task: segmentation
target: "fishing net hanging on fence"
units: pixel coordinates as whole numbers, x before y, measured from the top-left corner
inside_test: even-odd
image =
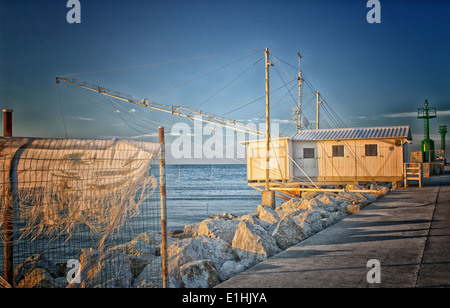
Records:
[[[114,231],[123,224],[122,217],[127,217],[126,212],[134,216],[139,213],[139,206],[149,193],[153,194],[157,183],[154,176],[148,177],[148,169],[152,158],[159,153],[159,144],[112,140],[50,139],[40,139],[16,138],[11,140],[2,139],[0,146],[1,150],[0,155],[6,157],[4,167],[0,174],[3,180],[0,184],[1,192],[6,189],[4,184],[9,182],[12,198],[20,200],[19,210],[26,224],[21,233],[25,236],[31,234],[35,237],[52,234],[61,229],[69,235],[78,226],[85,223],[95,233],[104,234]]]
[[[160,144],[119,140],[57,139],[12,138],[0,138],[0,154],[2,166],[0,170],[0,191],[2,195],[0,217],[0,239],[4,241],[3,222],[14,220],[14,241],[19,242],[24,238],[28,243],[44,237],[50,241],[63,236],[64,242],[88,229],[90,238],[96,238],[96,244],[87,248],[93,247],[100,252],[104,252],[106,242],[130,220],[140,214],[142,204],[156,192],[157,182],[155,175],[150,172],[152,160],[158,158]],[[8,209],[14,207],[14,215]]]

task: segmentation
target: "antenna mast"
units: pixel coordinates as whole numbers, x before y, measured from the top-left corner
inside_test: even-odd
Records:
[[[303,79],[302,80],[302,75],[300,67],[301,57],[300,53],[297,53],[298,57],[298,78],[297,76],[298,82],[298,101],[297,120],[297,131],[298,133],[301,129],[301,90]]]
[[[318,90],[316,93],[317,106],[316,109],[317,107],[316,118],[316,129],[319,129],[319,105],[323,103],[319,100],[320,94]]]

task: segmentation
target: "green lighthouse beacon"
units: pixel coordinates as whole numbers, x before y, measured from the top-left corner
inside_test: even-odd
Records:
[[[425,119],[425,127],[424,132],[425,134],[424,139],[421,143],[421,148],[423,155],[423,162],[429,162],[435,160],[434,147],[434,141],[430,139],[429,126],[429,119],[436,118],[436,108],[432,107],[428,108],[428,100],[425,100],[425,108],[418,108],[418,119]]]

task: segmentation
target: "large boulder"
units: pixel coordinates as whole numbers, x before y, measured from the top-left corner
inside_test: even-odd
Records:
[[[337,211],[339,205],[337,201],[336,203],[335,197],[334,195],[328,194],[321,194],[317,196],[309,201],[309,205],[313,208],[318,209],[322,209],[330,212]]]
[[[234,219],[233,220],[229,219],[206,219],[200,223],[199,227],[197,231],[197,235],[205,235],[211,238],[219,238],[223,240],[231,245],[234,237],[235,232],[236,232],[239,221]]]
[[[259,261],[263,261],[281,251],[277,245],[275,240],[268,231],[258,225],[249,222],[245,220],[241,220],[236,231],[232,244],[234,250],[241,260],[244,259],[255,259]]]
[[[131,261],[126,252],[125,253],[122,246],[117,246],[107,250],[107,251],[101,255],[99,263],[95,262],[91,263],[90,269],[85,280],[83,281],[82,286],[90,288],[94,287],[109,288],[129,288],[132,284],[134,276],[132,272],[132,266]],[[80,267],[83,268],[89,263],[88,260],[90,259],[89,254],[92,252],[89,250],[83,250],[83,253],[80,257]]]
[[[243,259],[245,260],[237,261],[226,261],[223,265],[219,273],[219,281],[223,281],[227,280],[245,270],[253,266],[258,263],[256,260],[252,259]]]
[[[197,223],[185,225],[183,235],[183,237],[188,238],[192,237],[196,237],[197,236],[197,232],[199,227],[201,223],[200,221],[199,223]]]
[[[331,213],[329,213],[329,216],[325,219],[322,220],[322,224],[324,228],[327,228],[332,225],[338,222],[347,216],[347,214],[343,212],[339,211]]]
[[[373,201],[369,201],[364,195],[360,193],[348,192],[341,192],[338,194],[338,198],[347,200],[349,204],[354,203],[359,204],[362,206],[368,205],[368,204],[372,202]]]
[[[253,224],[258,225],[264,229],[266,230],[270,230],[274,224],[270,223],[269,223],[258,218],[257,214],[256,213],[252,213],[250,214],[244,215],[240,217],[240,220],[243,221],[247,221]]]
[[[257,208],[257,212],[258,218],[269,223],[277,223],[280,219],[276,211],[270,207],[268,206],[259,205]]]
[[[34,270],[27,274],[21,279],[17,285],[18,288],[58,288],[62,287],[52,276],[48,271],[43,268],[35,268]]]
[[[131,269],[133,274],[133,277],[137,277],[142,270],[146,267],[148,263],[160,255],[160,247],[162,240],[161,233],[152,231],[148,231],[138,235],[136,238],[124,244],[116,246],[112,249],[119,250],[128,256],[130,260]],[[177,240],[171,237],[168,237],[168,243]]]
[[[353,214],[357,213],[360,209],[360,205],[353,202],[352,204],[345,203],[341,205],[340,206],[339,211],[348,214]]]
[[[137,287],[142,288],[161,287],[154,284],[154,281],[159,281],[162,276],[162,258],[163,257],[159,256],[148,263],[145,267],[133,281],[133,287],[135,288]]]
[[[301,198],[304,199],[310,199],[314,198],[322,193],[323,192],[317,191],[303,191],[301,194]]]
[[[218,238],[210,238],[204,235],[201,235],[195,238],[188,238],[172,243],[168,248],[168,267],[169,275],[177,279],[181,284],[180,268],[182,265],[192,261],[203,260],[211,260],[215,265],[217,270],[219,271],[225,261],[238,259],[232,248],[228,243]]]
[[[293,207],[289,207],[285,208],[280,208],[277,212],[281,220],[287,217],[291,217],[291,218],[305,212],[305,210]]]
[[[211,288],[219,283],[219,278],[216,267],[215,268],[215,263],[210,260],[195,260],[182,265],[180,269],[180,273],[182,284],[185,288]]]
[[[273,237],[276,241],[278,247],[284,250],[291,246],[296,244],[306,238],[307,234],[295,223],[293,219],[288,216],[278,222],[272,234]]]
[[[161,256],[151,261],[141,272],[138,277],[133,280],[132,288],[162,288],[162,258]],[[181,286],[179,282],[173,277],[168,276],[168,284],[169,288],[180,288]]]
[[[364,206],[372,202],[376,201],[377,198],[374,194],[361,192],[352,192],[349,194],[353,194],[353,197],[350,197],[352,199],[349,201],[355,201],[353,202],[359,203],[363,206]],[[345,192],[340,193],[340,195],[344,195],[344,196],[349,197],[349,196],[350,195],[346,195],[351,190],[363,190],[367,189],[363,186],[354,184],[349,184],[344,188]]]
[[[338,195],[335,199],[335,200],[339,205],[340,206],[344,204],[348,204],[352,202],[349,198],[344,195],[338,194]]]
[[[382,192],[378,194],[370,194],[372,195],[376,198],[380,198],[380,197],[385,195],[389,192],[391,184],[384,185],[376,183],[372,183],[370,186],[370,189],[373,190],[379,190]]]
[[[291,218],[305,211],[310,208],[302,208],[302,201],[301,199],[294,199],[297,201],[294,202],[291,200],[295,200],[293,199],[292,199],[289,201],[284,203],[279,207],[277,207],[275,211],[278,215],[280,219],[282,219],[286,217],[291,217]],[[308,205],[309,207],[309,203],[308,201]]]
[[[302,231],[305,235],[310,236],[316,233],[321,231],[323,229],[322,218],[320,211],[314,210],[309,210],[293,217],[294,222],[298,225],[299,225]]]
[[[31,278],[31,273],[35,271],[35,269],[41,269],[45,270],[45,273],[41,270],[34,272],[46,281],[42,282],[45,284],[48,277],[56,278],[61,275],[59,268],[52,262],[43,255],[39,254],[36,254],[29,257],[22,263],[17,266],[14,270],[14,284],[19,285],[22,280],[27,278],[27,282],[21,284],[22,287],[26,287],[26,285],[30,285],[29,282],[32,281],[34,285],[42,285],[42,283],[35,283],[35,281],[40,279]]]
[[[287,201],[283,202],[280,207],[279,206],[276,210],[280,208],[281,207],[295,207],[299,205],[297,204],[301,204],[302,200],[301,198],[292,198]]]
[[[294,220],[295,220],[301,227],[303,223],[313,223],[322,219],[322,216],[320,211],[318,210],[309,210],[296,215]]]

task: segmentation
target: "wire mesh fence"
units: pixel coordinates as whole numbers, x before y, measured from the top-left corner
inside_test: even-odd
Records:
[[[161,232],[158,158],[160,151],[160,144],[119,140],[6,138],[0,138],[0,194],[0,238],[3,248],[0,252],[0,259],[4,265],[0,270],[0,274],[14,287],[161,287]]]

